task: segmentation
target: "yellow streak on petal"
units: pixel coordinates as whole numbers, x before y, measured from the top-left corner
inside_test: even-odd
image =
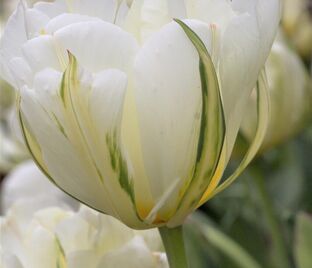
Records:
[[[169,218],[167,214],[167,217],[164,215],[157,214],[157,215],[153,222],[154,225],[158,225],[163,224],[167,222],[168,222],[170,217]]]
[[[144,204],[140,202],[136,204],[137,210],[137,212],[140,218],[143,220],[150,214],[150,212],[154,206],[154,204],[149,204],[145,202]]]
[[[224,170],[226,165],[226,150],[224,145],[224,149],[222,151],[218,165],[215,173],[207,189],[201,199],[198,205],[198,207],[205,203],[210,198],[214,191],[217,187],[223,175]],[[226,144],[226,140],[225,139],[224,144]]]
[[[44,28],[43,27],[40,31],[40,35],[46,35],[47,34]]]

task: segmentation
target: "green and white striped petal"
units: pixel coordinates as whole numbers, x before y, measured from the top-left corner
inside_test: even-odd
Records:
[[[224,137],[224,123],[222,117],[222,107],[217,78],[210,58],[205,47],[211,47],[210,32],[206,25],[196,21],[187,21],[203,38],[205,45],[200,41],[196,34],[192,33],[197,37],[195,46],[186,35],[181,26],[174,22],[166,26],[157,34],[150,38],[138,55],[135,63],[136,75],[136,96],[144,165],[150,184],[152,195],[155,203],[145,221],[157,223],[167,222],[175,213],[180,204],[184,211],[196,206],[201,196],[197,191],[205,191],[202,187],[213,174],[217,164]],[[177,68],[176,62],[180,62]],[[192,198],[188,195],[192,192]],[[207,80],[207,76],[212,79]]]
[[[181,21],[177,20],[176,21],[182,28],[196,49],[199,55],[199,67],[201,79],[202,103],[200,130],[197,146],[196,160],[193,170],[192,179],[183,197],[173,218],[169,221],[168,226],[175,226],[182,222],[184,218],[196,208],[202,196],[209,185],[217,170],[224,144],[225,135],[226,131],[225,126],[223,106],[218,80],[214,65],[205,45],[194,31]]]

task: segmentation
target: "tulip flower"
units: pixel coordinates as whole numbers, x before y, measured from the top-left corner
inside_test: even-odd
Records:
[[[5,79],[17,88],[20,96],[18,101],[20,120],[28,148],[37,163],[52,182],[71,195],[94,209],[113,216],[133,228],[176,227],[182,224],[187,215],[231,183],[243,170],[254,156],[264,135],[268,112],[266,81],[261,71],[272,45],[280,19],[280,4],[278,0],[208,0],[196,1],[138,0],[132,1],[58,0],[52,3],[39,2],[29,9],[22,2],[7,23],[0,45],[0,71]],[[220,183],[231,154],[249,96],[260,73],[258,103],[259,119],[255,139],[242,163],[230,178]]]
[[[269,126],[264,140],[260,149],[261,152],[269,149],[288,140],[305,127],[311,118],[312,96],[312,80],[299,56],[286,45],[282,36],[274,42],[274,44],[266,65],[266,68],[268,80],[270,101],[271,105]],[[242,131],[247,140],[251,141],[254,134],[253,129],[256,124],[256,114],[253,109],[256,104],[256,96],[252,95],[249,103],[247,107],[247,113],[242,125]]]

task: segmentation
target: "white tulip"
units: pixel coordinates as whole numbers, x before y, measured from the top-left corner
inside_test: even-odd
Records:
[[[125,226],[115,219],[109,216],[103,215],[84,206],[82,206],[78,212],[64,210],[58,207],[52,208],[47,208],[36,211],[28,221],[25,221],[20,209],[15,206],[8,212],[7,216],[3,217],[0,224],[1,232],[0,244],[2,245],[1,252],[2,268],[53,268],[57,267],[64,268],[107,268],[124,267],[135,268],[139,267],[150,268],[167,268],[168,265],[165,254],[160,251],[162,249],[160,237],[156,230],[140,231],[135,231]],[[154,252],[156,243],[159,247]]]
[[[270,99],[271,106],[270,113],[270,120],[268,129],[265,138],[261,147],[261,151],[269,149],[285,141],[301,130],[311,118],[312,96],[312,80],[299,56],[286,45],[282,37],[275,41],[270,55],[266,64],[266,68],[268,79]],[[249,141],[254,135],[253,130],[256,124],[256,120],[257,116],[253,108],[256,103],[255,95],[252,95],[249,103],[246,109],[248,111],[242,125],[242,132]]]
[[[174,227],[180,225],[188,214],[232,182],[252,159],[258,148],[265,131],[268,110],[263,75],[260,80],[259,97],[259,107],[260,113],[258,131],[254,142],[239,168],[224,184],[219,185],[232,151],[248,99],[271,48],[280,18],[280,4],[278,0],[204,0],[198,1],[136,0],[131,3],[111,0],[57,0],[52,3],[39,2],[30,8],[21,3],[7,24],[0,45],[0,62],[2,76],[20,91],[20,118],[29,149],[38,164],[50,179],[62,189],[91,207],[119,219],[131,227],[140,229],[163,226]]]

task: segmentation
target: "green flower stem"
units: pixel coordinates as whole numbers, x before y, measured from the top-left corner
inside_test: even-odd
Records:
[[[168,260],[170,267],[171,268],[188,268],[186,253],[184,243],[183,232],[183,228],[184,227],[180,226],[175,228],[169,229],[171,228],[163,227],[159,228],[159,230],[167,255]]]
[[[273,203],[268,192],[266,188],[264,177],[261,170],[255,166],[253,166],[253,172],[255,184],[257,189],[262,207],[263,213],[267,222],[271,235],[273,248],[275,253],[273,258],[276,267],[281,267],[290,268],[292,267],[290,261],[288,254],[287,248],[282,231],[280,222],[277,214],[274,208]]]

